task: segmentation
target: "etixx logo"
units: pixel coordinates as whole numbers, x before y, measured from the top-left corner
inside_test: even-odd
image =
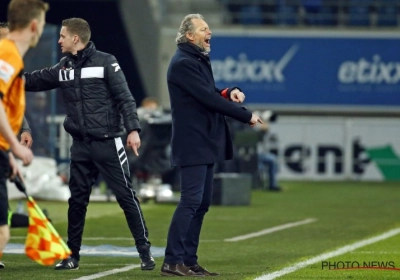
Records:
[[[338,71],[338,79],[341,83],[346,84],[388,84],[390,85],[398,83],[400,80],[400,62],[394,61],[383,61],[380,56],[376,54],[369,60],[366,58],[362,57],[357,61],[345,61],[340,64]]]
[[[255,83],[270,82],[283,83],[285,79],[284,71],[287,66],[299,49],[298,45],[293,45],[278,61],[272,60],[257,59],[251,60],[248,58],[247,54],[243,52],[239,54],[237,58],[228,55],[224,60],[213,60],[212,63],[214,78],[216,82],[251,82]]]

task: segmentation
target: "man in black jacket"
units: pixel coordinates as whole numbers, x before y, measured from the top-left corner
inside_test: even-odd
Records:
[[[190,14],[183,19],[176,40],[178,48],[169,66],[167,77],[171,106],[173,131],[171,144],[172,152],[172,164],[179,167],[181,182],[181,197],[172,219],[169,230],[164,262],[160,274],[167,276],[212,276],[218,274],[207,271],[197,263],[197,251],[203,218],[211,203],[213,180],[213,169],[214,163],[232,158],[233,150],[229,131],[225,118],[227,116],[252,126],[258,122],[262,123],[260,118],[234,103],[242,103],[245,97],[239,88],[227,88],[222,90],[215,87],[211,64],[209,59],[211,32],[207,24],[200,14]]]
[[[89,25],[85,20],[78,18],[72,18],[63,20],[59,42],[62,52],[67,55],[61,59],[59,63],[50,68],[35,71],[31,73],[25,73],[26,91],[44,91],[60,87],[66,107],[67,115],[64,122],[64,128],[72,137],[69,187],[71,192],[68,214],[68,245],[72,252],[72,256],[56,265],[55,270],[78,269],[80,257],[79,253],[81,245],[86,212],[92,187],[100,173],[115,195],[118,202],[125,214],[129,228],[135,240],[141,261],[141,270],[152,270],[156,266],[150,251],[150,243],[148,239],[148,232],[139,203],[132,188],[127,157],[121,138],[127,132],[127,146],[131,147],[137,157],[140,144],[139,132],[140,127],[136,111],[136,103],[129,89],[123,73],[115,57],[103,52],[97,51],[93,42],[89,41],[91,33]]]

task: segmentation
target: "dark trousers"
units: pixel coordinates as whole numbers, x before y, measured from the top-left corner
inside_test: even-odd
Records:
[[[10,172],[9,157],[8,153],[6,151],[0,150],[0,226],[7,225],[8,223],[8,197],[7,184],[7,180],[9,177]]]
[[[103,177],[108,187],[113,191],[120,206],[123,210],[129,227],[137,246],[145,244],[151,244],[148,240],[148,232],[138,200],[132,187],[127,157],[121,138],[96,141],[80,141],[74,140],[71,149],[70,177],[69,186],[71,192],[71,196],[69,200],[68,219],[68,245],[72,252],[72,256],[79,260],[79,253],[81,245],[86,213],[92,187],[100,172]]]
[[[188,266],[197,264],[197,251],[199,243],[199,238],[204,216],[208,210],[212,200],[213,178],[213,164],[208,165],[188,166],[180,167],[181,185],[181,196],[180,201],[174,213],[169,229],[164,262],[170,264],[184,264]]]

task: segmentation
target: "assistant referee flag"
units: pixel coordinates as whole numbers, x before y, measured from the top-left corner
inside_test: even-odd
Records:
[[[33,199],[32,197],[28,197],[29,200],[27,201],[29,217],[29,224],[28,233],[25,244],[25,251],[27,256],[41,265],[53,265],[55,261],[65,259],[71,254],[71,251],[62,239],[44,214]]]

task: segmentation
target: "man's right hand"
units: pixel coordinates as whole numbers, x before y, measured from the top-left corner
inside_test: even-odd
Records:
[[[24,166],[26,166],[30,164],[32,162],[33,158],[33,154],[31,150],[28,147],[24,146],[18,142],[17,143],[12,146],[11,145],[11,150],[16,157],[22,160]]]
[[[262,124],[264,123],[259,116],[258,116],[254,114],[252,114],[252,117],[250,121],[249,120],[249,124],[252,128],[253,127],[257,124],[257,122]]]
[[[12,180],[14,180],[16,176],[19,176],[21,179],[22,181],[22,174],[12,152],[10,152],[9,155],[9,162],[11,171],[10,178]]]
[[[132,148],[133,151],[136,156],[139,156],[138,151],[138,150],[140,147],[141,143],[139,135],[140,134],[136,131],[132,131],[128,134],[127,139],[127,146]]]

